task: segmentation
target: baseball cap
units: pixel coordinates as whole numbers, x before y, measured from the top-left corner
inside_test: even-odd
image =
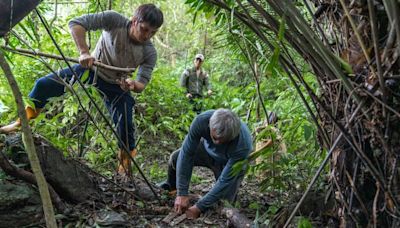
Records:
[[[195,57],[195,59],[201,59],[199,60],[204,61],[204,55],[202,54],[197,54]]]

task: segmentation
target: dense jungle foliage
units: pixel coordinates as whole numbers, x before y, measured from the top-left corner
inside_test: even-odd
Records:
[[[271,195],[272,201],[268,211],[259,211],[261,217],[267,222],[278,208],[292,200],[301,196],[327,152],[317,140],[317,128],[303,102],[312,103],[309,95],[302,101],[296,89],[306,93],[304,87],[296,88],[284,69],[279,64],[279,55],[284,51],[290,53],[304,80],[316,95],[320,94],[320,88],[311,66],[297,53],[288,46],[286,51],[281,47],[287,27],[285,23],[289,18],[278,18],[280,24],[277,37],[271,32],[266,33],[266,37],[275,48],[271,51],[256,35],[234,17],[234,10],[230,13],[212,6],[202,1],[191,0],[183,1],[165,1],[154,1],[164,12],[165,23],[152,40],[158,52],[158,61],[150,83],[142,94],[136,94],[135,116],[136,132],[139,150],[138,162],[154,183],[166,177],[166,165],[170,153],[179,147],[195,115],[185,97],[183,88],[179,86],[179,78],[184,69],[192,66],[193,55],[202,52],[205,56],[204,69],[209,73],[214,93],[202,100],[204,110],[224,107],[232,109],[247,123],[253,134],[255,147],[271,139],[273,144],[251,156],[247,179],[261,181],[259,188],[253,191],[261,191]],[[47,105],[45,111],[31,124],[34,132],[47,138],[65,153],[65,156],[80,157],[95,170],[105,175],[111,176],[115,170],[117,144],[110,130],[93,108],[78,85],[74,86],[84,107],[93,112],[96,119],[95,124],[88,120],[88,116],[82,110],[76,97],[69,92]],[[130,17],[134,9],[144,1],[129,1],[123,0],[107,1],[90,0],[82,3],[74,3],[70,0],[56,6],[53,1],[43,1],[38,8],[39,12],[44,15],[56,41],[66,56],[77,58],[78,54],[68,30],[67,22],[72,18],[84,14],[98,12],[110,8]],[[34,11],[14,28],[7,39],[1,40],[1,45],[5,45],[59,55],[52,41]],[[26,102],[29,103],[27,96],[34,84],[35,80],[51,72],[43,63],[46,63],[54,70],[65,67],[65,62],[37,57],[33,58],[9,52],[5,52]],[[5,78],[0,71],[0,124],[4,125],[15,120],[17,115],[14,98]],[[95,96],[104,113],[108,113],[94,87],[88,86],[89,91]],[[324,174],[318,181],[315,190],[327,190],[326,178]],[[277,123],[266,126],[267,115],[275,113],[278,119]],[[92,31],[89,36],[92,49],[101,33]],[[303,12],[307,20],[312,20],[304,4],[299,3],[298,8]],[[316,113],[316,107],[311,105],[311,111]],[[253,207],[258,208],[257,202],[253,202]],[[233,8],[234,1],[228,1]],[[0,179],[5,177],[0,173]]]

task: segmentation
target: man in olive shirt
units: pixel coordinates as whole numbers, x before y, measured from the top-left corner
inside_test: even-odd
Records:
[[[250,132],[246,124],[241,121],[237,115],[230,110],[226,109],[219,109],[217,110],[209,110],[198,115],[192,123],[183,143],[181,148],[174,152],[170,157],[168,171],[168,179],[158,186],[164,189],[171,191],[177,189],[177,196],[175,202],[175,208],[176,212],[181,213],[186,212],[189,218],[196,218],[221,199],[225,199],[229,201],[234,200],[240,184],[244,175],[244,170],[239,171],[237,175],[233,174],[233,166],[236,162],[246,160],[252,149],[252,140]],[[210,168],[212,170],[217,181],[210,191],[194,205],[189,208],[189,185],[192,174],[193,166],[202,166]]]
[[[114,11],[106,11],[95,14],[89,14],[72,19],[69,23],[70,31],[80,54],[79,59],[80,64],[74,65],[72,69],[66,68],[54,74],[50,74],[37,80],[34,87],[29,96],[36,107],[27,107],[26,111],[28,119],[36,118],[42,109],[51,97],[63,96],[65,88],[61,80],[70,80],[75,72],[80,78],[88,68],[89,74],[87,81],[100,90],[122,142],[119,142],[119,162],[118,173],[123,175],[131,173],[129,154],[136,155],[133,119],[133,107],[135,102],[129,91],[133,91],[139,93],[143,91],[150,80],[157,58],[156,50],[150,40],[156,33],[163,22],[163,15],[160,9],[152,4],[143,4],[137,8],[132,18],[129,19]],[[92,63],[97,60],[107,65],[123,68],[137,68],[138,72],[135,80],[128,75],[113,71],[94,67]],[[102,30],[102,34],[92,55],[90,52],[85,37],[88,30]],[[12,124],[1,128],[0,132],[7,133],[17,130],[20,125],[20,119]],[[126,144],[129,152],[124,152],[122,143]]]
[[[181,86],[186,89],[185,93],[190,102],[193,106],[193,110],[198,114],[200,113],[202,108],[201,106],[201,102],[196,102],[196,99],[200,99],[203,98],[203,91],[205,87],[207,90],[207,96],[212,94],[211,86],[209,80],[209,76],[201,67],[204,61],[204,55],[200,54],[197,54],[194,59],[194,68],[185,69],[181,76]]]

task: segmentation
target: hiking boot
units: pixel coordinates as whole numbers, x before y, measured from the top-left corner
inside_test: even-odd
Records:
[[[120,149],[118,153],[118,161],[119,159],[118,171],[117,171],[119,175],[124,176],[131,176],[132,174],[132,170],[131,161],[129,156],[126,152],[121,149]],[[134,158],[137,154],[137,149],[133,149],[130,153],[130,156]]]

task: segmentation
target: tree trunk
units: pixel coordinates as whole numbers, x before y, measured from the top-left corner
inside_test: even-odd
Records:
[[[16,101],[18,112],[19,117],[21,120],[24,144],[27,152],[32,169],[37,181],[41,198],[42,200],[43,206],[46,222],[47,227],[58,227],[54,215],[54,211],[46,181],[42,172],[36,153],[31,130],[29,126],[22,99],[22,96],[16,81],[12,73],[10,68],[5,59],[2,51],[0,49],[0,65],[3,70],[13,92]]]

